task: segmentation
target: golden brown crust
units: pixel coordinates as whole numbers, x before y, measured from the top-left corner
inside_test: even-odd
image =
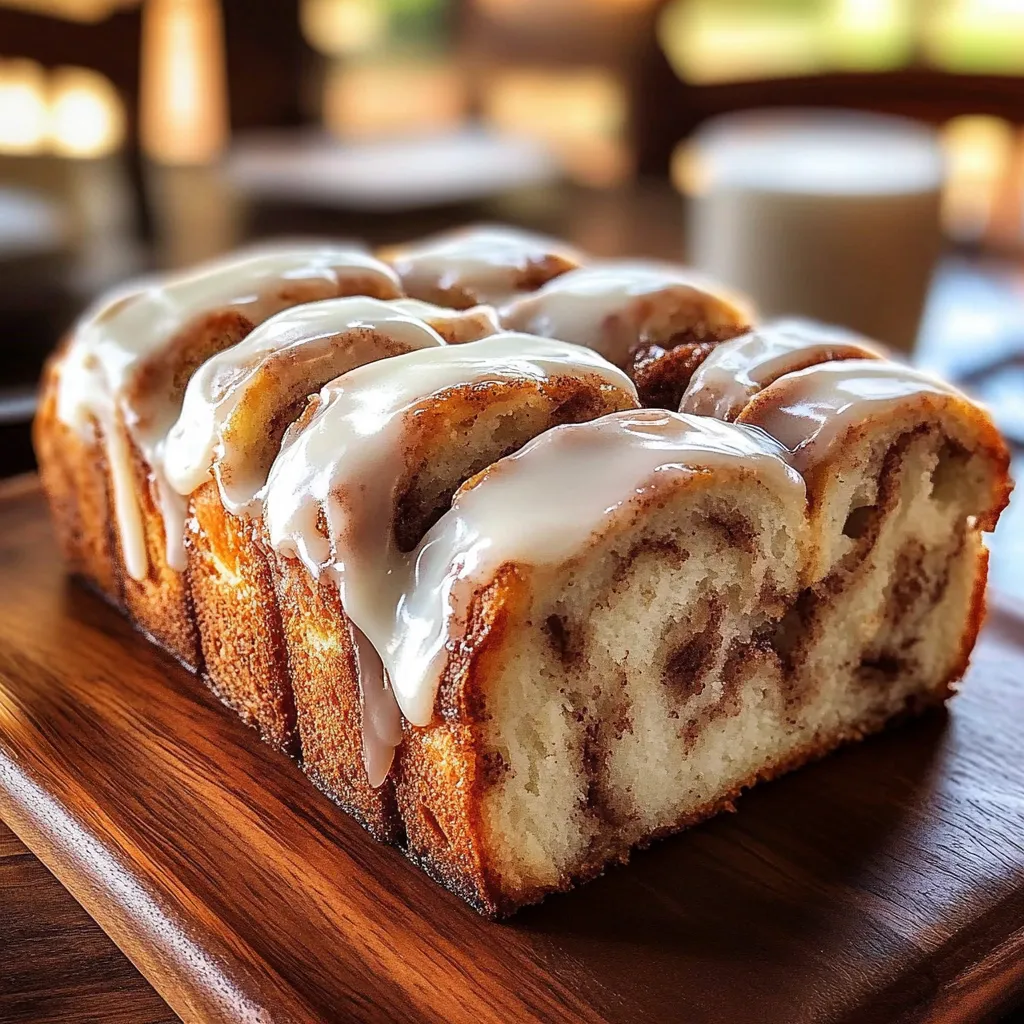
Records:
[[[142,580],[135,580],[127,571],[118,532],[114,530],[115,566],[120,578],[128,613],[139,628],[191,669],[198,670],[201,664],[199,638],[192,611],[186,575],[168,564],[165,526],[149,467],[119,416],[117,428],[123,431],[132,454],[133,488],[138,502],[145,539],[148,572]],[[168,393],[181,395],[194,369],[212,355],[242,340],[255,326],[250,320],[231,310],[218,310],[198,317],[179,333],[164,350],[141,368],[129,397],[130,406],[139,413],[141,425],[145,426],[147,417],[157,414],[158,405]],[[111,486],[108,473],[108,494]]]
[[[116,528],[112,530],[115,572],[119,579],[127,613],[135,626],[194,672],[200,669],[199,643],[185,574],[171,567],[167,560],[167,541],[163,518],[154,493],[154,484],[146,462],[129,438],[132,462],[133,490],[137,499],[143,528],[147,562],[147,574],[142,580],[136,580],[126,570],[119,532]],[[112,487],[109,472],[107,478],[109,506],[113,507]]]
[[[369,785],[362,755],[362,711],[356,659],[347,618],[342,610],[337,587],[314,579],[298,560],[270,556],[277,591],[301,745],[303,769],[314,784],[351,814],[376,838],[385,842],[397,842],[403,834],[395,803],[393,775],[378,789]]]
[[[70,571],[79,576],[117,608],[124,607],[119,575],[115,572],[113,522],[107,495],[106,466],[102,445],[96,440],[86,441],[77,432],[60,421],[56,412],[58,376],[66,342],[48,360],[42,376],[40,402],[33,426],[33,441],[38,462],[41,482],[49,504],[57,538]]]
[[[986,598],[989,561],[989,550],[982,545],[978,555],[977,570],[969,603],[969,608],[960,642],[957,656],[950,669],[941,689],[943,698],[953,695],[956,691],[956,685],[965,675],[979,635],[987,614],[987,603]]]
[[[488,861],[481,815],[484,795],[489,779],[479,727],[485,719],[488,682],[494,677],[505,642],[529,601],[526,581],[514,566],[502,566],[491,583],[475,596],[470,607],[466,636],[450,657],[438,692],[437,705],[439,720],[424,728],[406,726],[403,743],[398,752],[396,780],[398,807],[406,829],[408,855],[433,877],[487,915],[494,916],[500,910],[502,885]]]
[[[288,753],[296,753],[295,713],[280,615],[268,554],[252,521],[231,515],[224,508],[216,484],[210,481],[195,491],[189,504],[193,524],[189,534],[187,578],[200,638],[205,678],[213,691],[268,742]]]

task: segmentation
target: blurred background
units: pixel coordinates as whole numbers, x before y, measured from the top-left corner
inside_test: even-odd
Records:
[[[1018,443],[1024,433],[1024,0],[126,0],[0,0],[0,438],[0,475],[31,468],[28,427],[40,363],[85,304],[110,284],[150,269],[181,266],[265,236],[325,234],[389,243],[469,220],[502,220],[558,235],[599,256],[637,254],[690,261],[750,291],[766,313],[801,313],[839,320],[874,334],[982,396]],[[1010,514],[996,539],[1007,550],[1024,546],[1022,516]]]

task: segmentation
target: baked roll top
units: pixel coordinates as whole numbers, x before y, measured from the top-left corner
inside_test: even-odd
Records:
[[[851,332],[833,327],[801,320],[786,320],[761,327],[716,347],[693,373],[679,406],[679,412],[709,416],[733,422],[753,397],[780,377],[821,363],[854,359],[883,359],[881,351],[875,346]]]
[[[265,322],[240,343],[210,358],[189,381],[178,421],[168,434],[165,458],[168,480],[182,496],[191,493],[214,472],[225,507],[234,514],[256,514],[259,510],[259,496],[285,431],[304,409],[307,398],[336,377],[365,364],[420,349],[444,346],[445,340],[434,325],[458,337],[490,330],[490,317],[458,313],[412,300],[379,301],[360,296],[316,302],[285,311]]]
[[[479,304],[501,304],[522,293],[531,291],[580,264],[583,257],[566,244],[538,234],[501,226],[475,226],[445,233],[418,242],[383,250],[380,256],[394,266],[409,296],[440,305],[463,309]]]
[[[693,370],[717,343],[749,328],[754,316],[747,303],[688,268],[653,261],[626,260],[598,263],[563,274],[531,295],[524,296],[504,306],[501,319],[508,327],[589,346],[632,374],[645,404],[675,408]]]
[[[890,360],[851,360],[824,363],[781,376],[751,399],[736,421],[756,426],[773,436],[787,449],[790,463],[806,478],[817,554],[810,578],[821,580],[847,563],[859,565],[885,525],[900,522],[909,535],[921,531],[957,537],[968,529],[972,536],[992,528],[1009,498],[1009,451],[988,415],[955,387],[926,374]]]

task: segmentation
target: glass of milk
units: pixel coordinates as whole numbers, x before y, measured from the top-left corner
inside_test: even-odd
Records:
[[[843,325],[906,352],[914,345],[932,270],[942,244],[939,213],[944,164],[936,133],[926,126],[901,118],[833,110],[776,110],[733,114],[711,121],[696,134],[687,152],[685,186],[689,200],[689,255],[695,266],[748,293],[755,301],[763,318],[798,315]]]

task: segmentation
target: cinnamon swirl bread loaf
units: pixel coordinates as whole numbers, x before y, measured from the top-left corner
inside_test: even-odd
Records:
[[[35,433],[42,474],[68,564],[207,680],[216,693],[271,742],[297,755],[309,778],[380,839],[401,845],[412,859],[483,912],[499,915],[595,875],[639,846],[717,812],[748,787],[947,697],[965,668],[982,616],[987,556],[981,540],[1008,500],[1007,449],[984,412],[949,385],[887,360],[879,347],[845,332],[794,321],[751,330],[746,305],[678,267],[592,263],[545,238],[479,230],[373,257],[329,247],[276,251],[129,288],[90,312],[49,368]]]

